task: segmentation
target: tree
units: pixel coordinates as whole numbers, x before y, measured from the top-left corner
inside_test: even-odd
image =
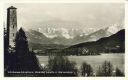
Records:
[[[7,71],[9,67],[9,60],[10,62],[9,58],[10,59],[9,55],[8,46],[7,34],[5,28],[4,29],[4,74],[7,75]]]
[[[56,56],[49,57],[48,66],[47,64],[48,70],[48,71],[53,72],[52,76],[77,76],[77,70],[75,66],[76,64],[73,62],[69,61],[67,57],[66,56],[58,55],[54,55]]]
[[[16,41],[15,39],[16,43],[15,47],[16,46],[15,48],[16,50],[16,54],[19,56],[17,57],[23,57],[27,55],[28,55],[29,50],[28,45],[28,43],[26,35],[22,28],[19,28],[21,29],[17,32],[16,37]]]
[[[93,70],[91,66],[92,65],[90,65],[85,62],[84,62],[81,67],[81,75],[84,76],[92,76],[93,74]]]
[[[34,53],[29,51],[28,43],[26,35],[23,29],[21,27],[20,30],[17,32],[15,42],[15,51],[14,55],[15,57],[15,65],[14,69],[20,71],[31,71],[40,70],[40,66],[36,57]]]
[[[103,66],[99,66],[99,68],[97,72],[97,76],[112,76],[113,72],[113,66],[109,61],[105,61],[102,65]]]
[[[124,76],[124,73],[122,72],[121,71],[117,66],[116,68],[115,75],[118,76]]]

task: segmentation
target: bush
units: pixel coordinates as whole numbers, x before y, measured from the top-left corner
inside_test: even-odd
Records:
[[[124,76],[124,73],[122,72],[121,71],[117,66],[115,74],[117,76]]]

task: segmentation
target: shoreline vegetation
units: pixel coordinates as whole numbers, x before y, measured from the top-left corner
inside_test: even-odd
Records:
[[[108,55],[109,54],[126,54],[124,53],[99,53],[99,55],[62,55],[65,56],[98,56],[104,54]],[[34,53],[38,56],[47,56],[49,55],[45,55],[41,53]]]
[[[124,72],[124,63],[125,65],[124,60],[124,55],[126,54],[122,53],[120,54],[105,54],[97,55],[83,56],[65,56],[68,57],[69,61],[73,61],[76,62],[76,66],[79,70],[79,68],[83,62],[86,62],[91,65],[94,71],[96,71],[99,65],[103,65],[101,64],[106,60],[111,62],[112,65],[113,63],[114,69],[118,66],[119,69],[123,72]],[[38,59],[40,64],[43,66],[47,65],[48,63],[48,58],[49,60],[48,56],[44,56],[40,55],[42,56],[36,55]]]
[[[55,55],[57,56],[49,56],[48,59],[48,64],[45,66],[41,68],[43,69],[36,71],[31,70],[33,71],[10,71],[6,72],[10,75],[6,75],[9,77],[24,77],[22,76],[26,77],[24,76],[33,77],[81,77],[79,76],[84,77],[103,77],[101,76],[108,77],[112,77],[110,76],[116,77],[116,76],[120,77],[124,77],[124,74],[118,67],[114,68],[113,64],[109,61],[104,61],[101,66],[100,64],[96,71],[95,72],[91,65],[84,61],[81,65],[79,69],[76,67],[76,63],[73,61],[69,61],[68,57],[59,55]]]

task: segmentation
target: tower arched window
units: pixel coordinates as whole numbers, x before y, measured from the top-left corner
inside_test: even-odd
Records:
[[[13,9],[13,14],[15,14],[15,11]]]
[[[13,28],[14,30],[14,26],[13,24]]]
[[[14,34],[13,32],[13,36],[14,38]]]
[[[15,19],[13,17],[13,23]]]

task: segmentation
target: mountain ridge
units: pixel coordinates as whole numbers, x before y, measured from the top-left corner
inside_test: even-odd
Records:
[[[49,39],[49,37],[45,35],[45,33],[40,32],[36,30],[29,30],[25,33],[27,33],[28,40],[33,43],[48,44],[55,44],[68,45],[72,45],[80,43],[85,42],[95,41],[103,37],[107,37],[113,34],[114,33],[109,32],[108,29],[110,28],[106,27],[108,28],[100,29],[94,32],[87,35],[83,34],[81,35],[77,35],[73,37],[75,38],[70,38],[68,39],[63,36],[59,33],[57,33],[61,35],[57,36],[55,34],[52,36],[55,36],[51,38],[51,36]],[[68,33],[64,34],[66,35]],[[64,31],[66,32],[66,30]]]
[[[111,35],[112,36],[102,38],[96,41],[88,42],[81,43],[79,44],[73,45],[69,47],[64,50],[63,51],[63,52],[68,53],[73,53],[78,55],[77,51],[78,52],[82,55],[84,50],[85,51],[87,52],[84,52],[84,55],[103,53],[124,53],[125,51],[125,30],[123,29],[121,30],[115,34]]]

